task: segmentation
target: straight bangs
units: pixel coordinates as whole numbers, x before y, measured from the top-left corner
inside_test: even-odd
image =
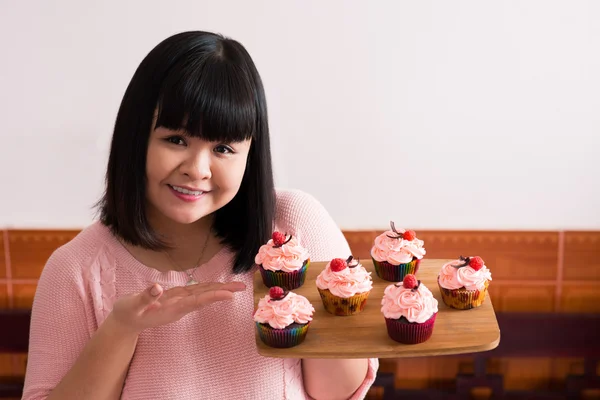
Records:
[[[156,127],[162,127],[173,130],[182,130],[191,136],[214,142],[238,142],[255,138],[260,130],[258,126],[259,118],[258,90],[250,71],[246,71],[217,53],[192,61],[182,61],[174,65],[163,82],[158,98]]]

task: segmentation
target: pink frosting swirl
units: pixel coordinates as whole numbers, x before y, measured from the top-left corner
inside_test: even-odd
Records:
[[[328,289],[334,295],[341,298],[348,298],[360,293],[364,293],[369,291],[373,288],[371,274],[360,264],[352,268],[345,268],[338,272],[331,271],[329,262],[325,268],[318,276],[316,280],[317,287],[322,290]]]
[[[283,329],[295,322],[301,324],[305,324],[312,320],[312,316],[315,310],[309,301],[304,296],[298,295],[290,291],[283,300],[272,300],[268,294],[259,300],[258,307],[254,315],[254,321],[265,324],[269,324],[273,329]]]
[[[468,290],[483,290],[485,286],[485,281],[492,281],[491,273],[485,265],[476,272],[471,266],[466,266],[458,268],[453,266],[464,264],[461,260],[454,260],[443,265],[439,275],[439,282],[440,286],[446,289],[451,290],[459,289],[463,287]]]
[[[307,250],[300,246],[296,238],[292,237],[290,241],[280,247],[275,247],[272,238],[266,244],[261,246],[258,253],[255,257],[255,263],[262,266],[264,269],[274,271],[292,272],[300,270],[309,256]]]
[[[381,262],[385,261],[391,264],[396,265],[411,262],[413,258],[422,259],[426,252],[423,246],[424,242],[416,238],[410,241],[401,238],[399,239],[391,238],[388,236],[396,236],[396,232],[389,230],[376,237],[374,244],[371,250],[371,256],[377,261]]]
[[[427,321],[433,314],[438,312],[438,302],[430,291],[422,282],[417,289],[407,289],[400,282],[398,287],[394,284],[386,287],[382,301],[382,306],[381,311],[386,318],[393,319],[399,319],[402,315],[410,322],[422,323]]]

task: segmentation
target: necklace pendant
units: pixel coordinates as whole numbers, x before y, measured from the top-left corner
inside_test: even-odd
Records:
[[[189,277],[191,278],[187,281],[186,286],[190,286],[198,284],[198,282],[196,280],[191,277]]]

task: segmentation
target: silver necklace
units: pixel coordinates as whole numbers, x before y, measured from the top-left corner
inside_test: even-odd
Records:
[[[210,236],[210,232],[209,232],[204,243],[202,250],[193,270],[189,273],[184,269],[182,268],[175,262],[166,250],[165,253],[173,265],[178,269],[183,272],[188,276],[188,280],[184,286],[189,286],[194,285],[200,283],[195,280],[193,275],[198,267],[199,267],[208,243]]]

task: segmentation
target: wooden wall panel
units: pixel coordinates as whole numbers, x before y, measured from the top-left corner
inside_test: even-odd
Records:
[[[5,309],[9,308],[8,286],[8,285],[4,283],[0,283],[0,308],[4,308]]]
[[[532,285],[525,281],[518,281],[507,283],[494,279],[491,283],[488,289],[496,312],[553,312],[555,307],[556,297],[556,290],[555,285]]]
[[[564,280],[577,280],[584,281],[589,280],[600,281],[600,232],[565,232],[564,257]]]
[[[452,356],[446,356],[442,357],[431,357],[409,358],[393,360],[396,364],[395,373],[395,387],[403,389],[442,388],[451,388],[454,384],[455,377],[459,373],[473,373],[474,370],[473,359],[468,357]]]
[[[480,255],[490,267],[494,279],[522,280],[551,280],[557,277],[558,245],[558,234],[554,232],[457,232],[426,232],[421,233],[421,239],[424,239],[428,258],[456,258],[460,255]]]
[[[27,354],[14,354],[13,357],[13,375],[16,376],[25,376],[27,364],[27,358],[28,358]]]
[[[459,255],[481,255],[492,271],[493,281],[489,290],[497,312],[600,312],[600,232],[516,232],[418,231],[418,236],[424,240],[428,258],[455,258]],[[47,230],[9,230],[4,237],[9,246],[12,279],[7,279],[4,246],[4,240],[0,240],[0,307],[30,308],[40,273],[48,258],[54,250],[74,237],[79,231]],[[395,372],[397,388],[409,388],[442,387],[452,383],[456,373],[473,373],[473,359],[457,357],[431,357],[417,359],[381,360],[381,371]],[[506,374],[507,389],[528,389],[547,386],[550,379],[561,380],[570,372],[582,370],[582,360],[517,359],[513,360],[490,360],[490,370]],[[362,258],[369,258],[373,239],[382,231],[349,231],[344,232],[355,256]],[[0,375],[23,375],[25,370],[25,355],[12,356],[0,355]]]
[[[438,381],[437,385],[439,386],[441,382],[453,382],[457,374],[468,374],[474,372],[474,366],[473,359],[468,357],[452,356],[448,357],[429,357],[429,375],[432,380],[429,385],[437,386],[435,381]]]
[[[344,234],[346,238],[354,256],[362,259],[366,258],[370,258],[370,250],[373,244],[374,238],[382,232],[375,231],[345,231]]]
[[[0,279],[4,279],[6,278],[7,266],[6,264],[5,237],[6,236],[4,231],[0,231]]]
[[[422,358],[415,358],[399,359],[397,365],[395,376],[395,385],[397,388],[408,389],[423,389],[428,387],[430,378],[429,370],[430,358],[420,357]]]
[[[558,358],[553,360],[552,379],[559,381],[563,381],[567,375],[584,375],[584,360],[575,358]]]
[[[548,378],[552,376],[553,368],[553,363],[551,358],[511,358],[509,359],[493,359],[488,364],[488,372],[494,374],[500,374],[504,375],[504,386],[506,390],[526,390],[537,389],[544,390],[548,389],[550,382]]]
[[[55,230],[9,230],[8,239],[11,256],[11,262],[13,279],[38,279],[46,262],[54,250],[71,240],[79,231]]]
[[[31,283],[13,284],[13,308],[20,309],[29,309],[32,307],[34,295],[38,285]]]
[[[563,286],[560,307],[560,311],[574,313],[581,312],[596,313],[600,313],[600,282],[595,282],[585,282],[571,283],[565,282]]]
[[[15,370],[14,372],[13,360],[13,356],[9,354],[4,354],[0,353],[0,377],[19,376]]]
[[[490,267],[494,279],[520,280],[555,280],[557,276],[558,254],[558,232],[504,232],[482,231],[420,231],[416,233],[420,239],[424,240],[428,258],[457,258],[461,255],[467,256],[480,255]],[[376,236],[382,232],[376,231],[353,231],[345,233],[353,252],[361,258],[370,257],[370,249]]]

